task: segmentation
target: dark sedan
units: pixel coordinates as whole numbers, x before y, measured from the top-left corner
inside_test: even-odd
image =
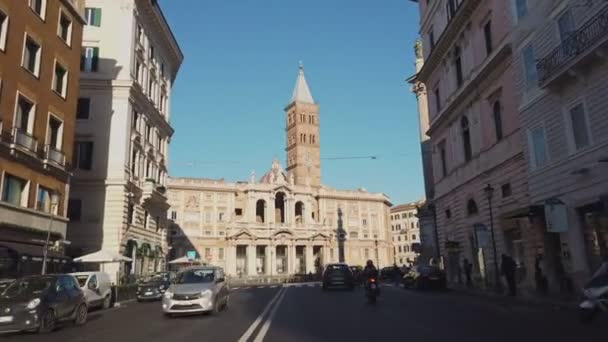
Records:
[[[137,293],[137,301],[152,300],[160,300],[165,292],[169,287],[175,275],[171,272],[160,272],[151,275],[138,284]]]
[[[342,288],[346,289],[353,290],[355,285],[355,281],[351,270],[348,265],[340,263],[335,264],[329,264],[327,265],[323,274],[322,285],[323,291],[331,288]]]
[[[9,285],[0,296],[0,332],[28,331],[51,332],[59,321],[72,321],[77,325],[83,325],[87,320],[87,314],[88,310],[85,297],[73,276],[67,275],[46,275],[42,276],[31,276],[18,279]]]
[[[414,266],[404,275],[403,280],[404,288],[427,289],[446,289],[446,273],[438,267],[434,266]]]

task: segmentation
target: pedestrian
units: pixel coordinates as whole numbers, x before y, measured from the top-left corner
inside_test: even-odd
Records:
[[[538,293],[539,291],[543,295],[547,295],[548,291],[548,282],[543,270],[544,268],[544,262],[542,254],[537,254],[535,261],[535,280]]]
[[[466,257],[463,261],[463,268],[465,272],[466,282],[466,286],[468,287],[472,287],[472,280],[471,276],[472,270],[472,265]]]
[[[513,258],[502,253],[501,270],[502,274],[505,278],[508,285],[508,291],[509,296],[516,296],[516,282],[515,275],[517,266]]]

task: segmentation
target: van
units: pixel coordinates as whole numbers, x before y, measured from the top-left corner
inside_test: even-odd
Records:
[[[77,272],[75,273],[71,273],[76,279],[85,296],[87,303],[89,307],[99,307],[106,309],[110,307],[112,300],[112,286],[109,275],[105,272]]]

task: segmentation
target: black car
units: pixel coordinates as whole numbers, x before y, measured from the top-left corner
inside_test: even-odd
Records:
[[[165,292],[169,287],[171,283],[175,276],[173,272],[160,272],[151,275],[139,283],[137,289],[137,301],[152,300],[160,300]]]
[[[40,276],[31,276],[18,279],[11,283],[0,296],[0,332],[27,331],[49,332],[55,329],[56,325],[59,321],[72,321],[77,325],[83,325],[87,320],[87,314],[88,310],[85,297],[75,278],[70,275],[44,275]]]
[[[325,269],[323,274],[322,283],[322,287],[324,291],[331,288],[343,288],[353,290],[355,285],[355,280],[352,272],[348,265],[341,263],[334,264],[328,264]]]
[[[427,289],[446,289],[446,273],[438,267],[434,266],[414,266],[404,275],[403,280],[404,288]]]
[[[380,270],[380,278],[383,280],[390,280],[395,279],[395,271],[394,267],[390,266],[391,267],[385,267]]]

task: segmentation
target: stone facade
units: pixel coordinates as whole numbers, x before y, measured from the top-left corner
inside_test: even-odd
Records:
[[[168,205],[166,195],[168,145],[174,132],[169,122],[170,114],[169,107],[172,87],[183,59],[183,55],[156,1],[142,0],[116,1],[86,0],[86,16],[89,23],[84,29],[81,86],[75,140],[92,159],[89,165],[80,164],[75,168],[71,192],[71,204],[75,209],[67,231],[73,243],[72,254],[76,256],[96,251],[101,249],[126,255],[135,260],[119,272],[118,265],[106,265],[105,269],[114,278],[128,274],[142,274],[163,269],[167,250],[166,234]]]
[[[392,240],[394,251],[394,262],[398,265],[410,265],[416,262],[421,251],[421,247],[420,224],[417,216],[418,207],[422,202],[416,202],[394,206],[390,210],[390,217]]]
[[[363,265],[369,258],[382,267],[393,261],[388,215],[390,203],[385,195],[362,190],[348,191],[332,189],[321,184],[318,129],[318,107],[313,101],[301,67],[292,99],[286,110],[288,170],[284,171],[277,160],[273,161],[271,169],[258,180],[254,172],[247,181],[235,182],[188,178],[170,178],[168,187],[173,225],[171,232],[171,259],[183,257],[190,251],[196,251],[201,261],[223,266],[229,276],[254,277],[269,277],[316,273],[320,272],[324,264],[340,261],[339,251],[344,250],[344,261],[353,265]],[[339,220],[345,232],[343,238],[338,230]]]
[[[0,0],[0,253],[2,260],[0,267],[0,278],[14,278],[22,275],[39,274],[42,268],[42,258],[47,231],[51,231],[48,272],[60,272],[66,264],[63,242],[66,238],[68,195],[74,131],[76,103],[79,85],[79,70],[80,50],[84,20],[81,1],[67,0],[44,1],[38,6],[27,1]]]

